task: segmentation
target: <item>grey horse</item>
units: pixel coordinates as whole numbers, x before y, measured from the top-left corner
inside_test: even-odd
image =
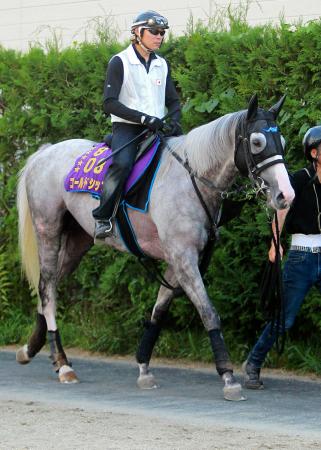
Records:
[[[207,294],[199,269],[199,261],[208,239],[211,222],[196,192],[191,179],[191,173],[211,217],[216,218],[222,202],[222,194],[232,183],[239,170],[249,175],[253,182],[265,185],[269,204],[276,209],[288,208],[295,196],[283,161],[281,137],[275,122],[283,103],[284,97],[267,111],[258,107],[257,95],[251,99],[247,110],[231,113],[192,130],[184,136],[169,138],[163,150],[161,164],[156,176],[151,194],[148,213],[144,214],[131,209],[129,216],[139,244],[144,253],[150,257],[168,263],[165,278],[172,286],[181,288],[195,306],[209,335],[217,371],[223,381],[224,399],[239,400],[243,398],[240,384],[235,380],[231,362],[222,336],[220,318]],[[75,269],[83,256],[93,244],[94,224],[91,211],[97,206],[97,200],[85,193],[72,193],[64,191],[64,180],[75,160],[96,143],[83,139],[72,139],[55,144],[43,146],[29,158],[19,177],[17,200],[19,219],[19,237],[22,265],[31,286],[38,292],[39,300],[36,326],[28,343],[17,351],[17,361],[23,364],[30,362],[49,338],[51,358],[60,381],[64,383],[78,382],[78,378],[64,352],[56,322],[56,288],[60,280]],[[175,295],[175,291],[161,285],[152,313],[151,319],[144,332],[137,354],[139,369],[138,386],[145,389],[157,387],[157,383],[149,368],[152,351],[161,330],[162,322]],[[121,251],[127,251],[120,237],[116,235],[105,240],[105,244]]]

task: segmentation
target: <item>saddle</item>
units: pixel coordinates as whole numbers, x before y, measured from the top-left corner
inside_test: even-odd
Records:
[[[133,168],[126,182],[123,194],[116,217],[118,228],[123,241],[130,252],[139,257],[145,257],[137,242],[134,231],[129,219],[128,208],[144,213],[148,212],[149,201],[156,174],[160,165],[161,151],[160,153],[161,141],[157,134],[155,133],[149,135],[140,145]],[[103,181],[108,170],[112,162],[112,152],[110,146],[112,135],[106,135],[103,142],[95,145],[77,159],[64,181],[65,190],[71,192],[90,193],[94,198],[99,199],[103,188]],[[99,161],[108,158],[104,163],[99,165]]]
[[[137,153],[135,161],[137,161],[152,144],[156,138],[157,137],[157,133],[150,133],[142,142],[138,144],[138,153]],[[103,140],[106,145],[110,148],[111,148],[112,138],[112,133],[110,133],[105,135]]]

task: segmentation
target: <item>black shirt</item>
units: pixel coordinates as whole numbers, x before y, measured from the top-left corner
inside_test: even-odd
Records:
[[[306,169],[302,169],[289,176],[295,193],[295,198],[289,212],[286,217],[285,226],[286,231],[291,234],[297,233],[306,234],[320,234],[321,232],[319,225],[318,215],[321,207],[321,185],[316,174],[314,167],[312,165]]]
[[[104,87],[103,109],[106,114],[113,114],[124,119],[132,122],[141,123],[141,116],[144,115],[144,111],[137,111],[129,108],[118,100],[122,85],[124,76],[124,70],[122,61],[119,56],[115,56],[110,61],[107,68],[107,72]],[[179,98],[174,85],[173,81],[171,77],[170,68],[167,62],[168,68],[168,72],[166,81],[165,96],[165,105],[168,109],[168,113],[180,108]],[[145,68],[148,73],[149,71],[151,61],[157,57],[154,52],[151,53],[148,62],[142,57],[133,45],[134,50],[138,58]],[[180,119],[180,111],[179,111],[171,117],[179,122]]]

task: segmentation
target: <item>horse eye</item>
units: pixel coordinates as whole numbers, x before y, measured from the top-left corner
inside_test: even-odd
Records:
[[[266,145],[266,140],[265,136],[261,133],[252,133],[250,141],[252,150],[251,150],[253,154],[257,154],[263,151]]]

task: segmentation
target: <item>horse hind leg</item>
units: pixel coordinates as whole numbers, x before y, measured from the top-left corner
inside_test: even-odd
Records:
[[[68,360],[63,348],[58,328],[56,322],[56,289],[57,281],[62,277],[64,273],[70,273],[77,264],[74,260],[77,252],[69,250],[75,247],[73,241],[65,236],[69,233],[63,233],[65,238],[61,238],[62,228],[56,220],[56,227],[37,223],[36,228],[38,232],[38,248],[40,268],[39,291],[39,298],[38,311],[36,327],[27,345],[17,351],[17,361],[23,364],[28,363],[42,347],[45,342],[47,333],[50,346],[50,357],[52,360],[54,368],[58,375],[60,382],[65,383],[74,383],[79,381]],[[78,245],[78,252],[85,249],[80,245]],[[88,240],[81,241],[88,247]],[[59,276],[58,273],[58,264],[59,266]]]
[[[63,228],[60,241],[60,247],[58,255],[57,268],[57,282],[59,282],[63,277],[72,273],[76,268],[80,262],[82,257],[93,245],[93,238],[85,232],[68,211],[66,212],[63,219]],[[74,383],[79,381],[67,358],[62,346],[59,331],[48,331],[48,333],[51,352],[51,356],[54,365],[59,374],[59,380],[63,383]]]
[[[61,237],[62,230],[60,226],[58,229],[54,230],[51,237],[47,228],[39,240],[40,277],[39,286],[39,294],[41,301],[43,315],[45,316],[48,331],[47,333],[50,349],[50,356],[54,369],[58,375],[60,383],[74,383],[78,382],[77,376],[72,368],[63,348],[60,335],[56,321],[56,288],[58,280],[58,265],[59,255],[63,251],[64,243]]]
[[[57,272],[58,283],[64,276],[71,274],[76,269],[85,253],[93,246],[94,242],[93,238],[82,228],[69,212],[66,212],[63,219],[63,229],[61,237],[61,244],[58,257]]]
[[[28,171],[24,170],[20,176],[18,190],[17,201],[19,216],[19,244],[21,255],[21,261],[30,284],[37,290],[39,297],[37,323],[34,333],[26,346],[17,352],[17,360],[21,363],[28,363],[44,344],[46,332],[49,337],[51,357],[55,369],[58,373],[61,382],[74,382],[78,381],[68,361],[62,346],[55,319],[56,309],[56,287],[58,279],[57,269],[58,265],[58,255],[61,248],[61,235],[63,228],[64,206],[60,197],[53,195],[47,198],[42,198],[33,183],[34,176],[27,176]]]
[[[47,325],[47,319],[50,318],[50,322],[53,324],[54,320],[52,311],[46,311],[46,316],[37,312],[36,326],[30,338],[28,343],[18,350],[16,354],[16,360],[21,364],[28,364],[46,343],[46,334],[48,334],[48,341],[49,339],[51,357],[55,369],[58,374],[60,382],[65,383],[74,383],[79,381],[75,373],[71,367],[71,364],[68,360],[62,346],[60,336],[56,326],[54,330],[48,330]]]
[[[90,249],[93,244],[93,238],[84,231],[68,211],[66,212],[63,219],[63,223],[60,240],[60,246],[57,261],[57,267],[56,282],[59,282],[65,275],[69,275],[75,270],[84,254]],[[67,358],[62,345],[60,336],[54,319],[55,311],[52,310],[53,303],[48,302],[48,316],[46,317],[48,325],[48,335],[50,347],[51,357],[54,366],[59,375],[60,382],[65,383],[74,383],[79,381]],[[50,297],[45,291],[44,289],[43,294],[44,298]],[[50,288],[47,292],[50,293]],[[53,323],[49,324],[50,320]]]
[[[162,286],[161,285],[158,295],[151,317],[151,321],[146,321],[144,325],[145,329],[136,354],[136,358],[139,368],[139,376],[137,380],[138,387],[142,389],[151,389],[159,387],[154,376],[149,369],[149,365],[153,350],[159,337],[172,300],[179,293]],[[168,268],[165,274],[165,279],[173,286],[178,287],[178,285],[171,268]]]
[[[29,337],[29,342],[19,349],[16,354],[16,360],[21,364],[28,364],[33,358],[42,348],[46,344],[47,324],[44,315],[38,312],[36,319],[36,325],[32,334],[30,338]],[[38,305],[38,310],[41,309],[41,304]]]

